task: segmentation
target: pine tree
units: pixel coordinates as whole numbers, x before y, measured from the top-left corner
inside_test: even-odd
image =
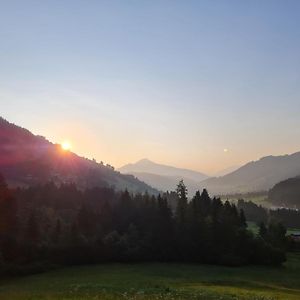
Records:
[[[264,223],[265,222],[261,222],[259,226],[259,234],[264,240],[266,237],[268,232],[267,228]]]
[[[207,216],[210,213],[211,209],[211,200],[208,193],[206,189],[203,189],[203,190],[200,197],[200,209],[201,213],[203,216]]]
[[[246,219],[244,212],[244,210],[242,209],[240,209],[239,220],[240,218],[240,226],[244,228],[247,228],[247,224]]]
[[[60,219],[57,219],[56,225],[53,233],[53,237],[52,240],[54,244],[55,244],[59,243],[61,235],[61,223]]]
[[[26,231],[28,241],[32,242],[33,243],[37,243],[39,239],[39,231],[37,219],[36,214],[34,211],[30,214],[27,224],[27,233]]]
[[[176,192],[177,194],[178,200],[175,215],[177,222],[182,225],[183,224],[186,222],[187,212],[187,208],[188,204],[187,199],[187,189],[185,185],[183,180],[181,180],[177,186]]]

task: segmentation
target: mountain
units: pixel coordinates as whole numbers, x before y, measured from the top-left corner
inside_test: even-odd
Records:
[[[0,171],[4,176],[9,184],[13,186],[28,186],[46,182],[50,180],[56,183],[74,183],[80,187],[85,188],[97,186],[113,186],[118,190],[122,190],[126,188],[133,192],[145,192],[146,190],[150,193],[157,193],[157,191],[145,183],[140,181],[133,176],[121,174],[113,169],[110,165],[106,165],[100,164],[95,161],[81,157],[69,151],[63,151],[60,145],[51,143],[42,136],[37,136],[25,129],[8,122],[0,117]]]
[[[231,173],[221,177],[210,178],[201,182],[201,187],[206,188],[214,194],[220,194],[241,193],[259,191],[266,191],[273,187],[277,183],[283,180],[300,175],[300,152],[289,155],[277,156],[270,156],[264,157],[257,161],[250,162]]]
[[[171,166],[160,164],[153,162],[148,159],[143,159],[133,164],[128,164],[118,169],[120,172],[125,173],[138,172],[142,172],[160,175],[165,176],[173,176],[184,177],[189,178],[197,182],[198,180],[198,182],[207,178],[208,178],[208,176],[200,172],[195,171],[187,169],[178,168]]]
[[[131,174],[150,185],[160,190],[166,191],[167,190],[174,190],[179,181],[179,180],[183,179],[191,195],[196,192],[195,191],[199,189],[199,182],[209,177],[201,172],[191,170],[178,168],[166,165],[158,164],[147,159],[143,159],[133,164],[128,164],[118,169],[122,173],[127,174]]]
[[[224,176],[231,173],[235,171],[239,168],[241,167],[239,166],[233,166],[226,168],[215,173],[214,176],[215,177],[219,177]]]
[[[149,173],[139,172],[132,172],[129,174],[133,175],[142,181],[154,187],[159,190],[164,191],[171,191],[175,190],[177,185],[181,179],[183,179],[185,184],[186,185],[188,189],[189,195],[193,195],[199,188],[199,182],[197,182],[189,178],[184,177],[180,176],[166,176]]]
[[[282,181],[277,184],[269,191],[268,196],[268,200],[274,205],[281,207],[287,207],[300,209],[300,176],[298,177],[292,178]]]

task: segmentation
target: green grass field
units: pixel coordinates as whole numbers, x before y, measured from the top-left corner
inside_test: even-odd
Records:
[[[278,268],[254,266],[235,268],[205,265],[169,264],[111,264],[91,266],[72,267],[53,271],[47,273],[0,281],[0,299],[32,299],[120,299],[183,299],[232,300],[236,299],[251,300],[269,300],[273,299],[296,300],[300,299],[300,254],[290,254],[288,261],[283,267]]]

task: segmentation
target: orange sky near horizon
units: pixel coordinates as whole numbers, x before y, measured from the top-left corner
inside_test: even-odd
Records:
[[[289,154],[300,150],[300,58],[300,28],[299,23],[300,1],[291,1],[288,5],[283,1],[212,1],[137,1],[136,5],[128,5],[127,1],[90,1],[88,5],[82,0],[70,5],[54,1],[39,1],[35,3],[4,1],[0,13],[0,35],[2,39],[0,62],[0,96],[2,116],[11,122],[20,125],[57,143],[69,140],[73,151],[83,156],[108,163],[116,167],[145,158],[164,164],[201,171],[209,174],[267,156]]]
[[[199,171],[211,175],[233,166],[240,166],[250,161],[255,160],[268,155],[280,155],[293,153],[285,153],[283,149],[276,149],[276,152],[271,152],[270,149],[262,149],[258,152],[251,148],[247,151],[243,148],[235,149],[227,148],[227,145],[214,148],[209,147],[203,148],[194,147],[192,143],[184,151],[180,149],[176,151],[166,151],[166,148],[151,141],[147,142],[134,139],[129,142],[127,134],[124,134],[121,126],[117,126],[113,135],[110,129],[99,131],[97,127],[87,126],[91,124],[71,120],[65,118],[54,122],[39,121],[39,128],[34,128],[32,121],[19,123],[14,120],[9,120],[30,130],[35,134],[45,136],[50,142],[61,144],[67,140],[71,145],[71,151],[85,157],[113,165],[116,169],[128,163],[133,163],[143,158],[147,158],[155,162],[167,165]]]

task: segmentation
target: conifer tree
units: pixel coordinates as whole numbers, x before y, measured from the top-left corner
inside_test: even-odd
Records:
[[[244,212],[244,210],[242,209],[240,209],[239,220],[240,218],[240,226],[244,228],[247,228],[247,224],[246,219]]]
[[[177,186],[176,192],[177,194],[178,199],[175,216],[178,223],[181,225],[185,224],[187,216],[187,203],[188,205],[187,198],[187,189],[185,185],[183,180],[181,180]]]

